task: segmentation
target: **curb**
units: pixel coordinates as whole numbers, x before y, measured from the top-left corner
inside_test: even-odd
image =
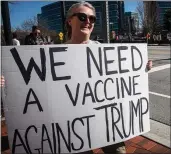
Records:
[[[150,122],[151,131],[147,133],[142,135],[143,136],[151,140],[155,141],[155,142],[160,144],[166,147],[171,148],[170,133],[171,133],[170,130],[170,126],[160,123],[151,119]]]

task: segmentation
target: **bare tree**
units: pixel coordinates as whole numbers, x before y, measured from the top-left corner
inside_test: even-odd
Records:
[[[156,33],[154,32],[159,32],[161,28],[158,22],[158,17],[159,17],[158,13],[159,13],[157,6],[156,1],[141,1],[143,2],[138,2],[137,7],[136,9],[138,13],[140,18],[140,22],[143,29],[144,34],[147,34],[149,32],[151,34]]]
[[[145,23],[144,14],[144,8],[143,1],[138,1],[137,3],[136,12],[138,13],[139,17],[139,21],[140,27],[144,27]]]
[[[49,30],[47,25],[45,21],[42,21],[42,20],[38,22],[38,21],[37,17],[33,17],[33,18],[28,19],[24,21],[21,25],[22,26],[19,26],[15,28],[15,32],[17,32],[19,37],[22,38],[19,40],[22,40],[24,35],[25,35],[25,36],[31,32],[32,28],[32,26],[37,25],[40,30],[42,34],[45,38],[45,36],[50,36],[52,40],[53,38],[54,42],[56,42],[57,36],[58,36],[56,31],[52,30]]]
[[[22,27],[17,26],[14,30],[14,31],[18,31],[19,32],[24,31],[20,28]]]
[[[38,22],[38,21],[37,17],[33,17],[33,18],[26,20],[21,24],[21,28],[18,27],[18,29],[20,29],[27,32],[31,32],[32,28],[32,26],[36,25],[37,26],[38,26],[41,31],[42,34],[46,35],[50,35],[50,34],[55,32],[53,31],[48,29],[48,27],[45,21],[42,20]]]
[[[146,3],[147,11],[147,19],[146,21],[148,22],[146,22],[148,29],[151,34],[160,30],[160,26],[158,22],[159,12],[158,8],[157,7],[157,2],[155,1],[147,1],[149,2],[144,2]]]
[[[21,29],[27,32],[30,32],[32,29],[33,24],[34,25],[38,25],[37,18],[35,17],[28,19],[24,21],[21,25]]]

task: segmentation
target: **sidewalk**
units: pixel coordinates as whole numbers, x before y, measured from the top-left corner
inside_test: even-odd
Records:
[[[171,154],[171,149],[168,148],[149,139],[142,136],[138,136],[125,142],[126,146],[126,149],[127,153],[145,153],[143,154],[152,153],[158,153],[162,154],[166,153]],[[0,151],[3,153],[1,154],[10,154],[10,151],[8,146],[7,137],[7,133],[5,121],[1,122],[1,140],[2,148],[0,148],[4,151]],[[104,152],[98,149],[96,149],[92,151],[95,153],[102,153]],[[6,140],[4,141],[2,141],[2,138]],[[113,154],[112,152],[111,150],[111,154]]]

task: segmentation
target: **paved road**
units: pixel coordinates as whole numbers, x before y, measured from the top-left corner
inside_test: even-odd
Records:
[[[170,62],[171,54],[171,50],[169,46],[150,46],[149,48],[148,46],[149,59],[154,60],[154,67],[157,66],[167,64],[171,63]]]
[[[153,61],[153,68],[155,71],[156,67],[163,66],[163,69],[150,73],[149,74],[149,91],[151,92],[150,95],[150,115],[151,119],[155,120],[168,125],[171,125],[171,116],[170,114],[171,110],[170,93],[171,92],[170,89],[171,82],[170,77],[170,72],[171,68],[169,67],[168,69],[168,67],[171,62],[171,56],[170,47],[163,47],[159,46],[161,47],[148,47],[149,59],[152,59]],[[167,68],[164,67],[166,66]]]

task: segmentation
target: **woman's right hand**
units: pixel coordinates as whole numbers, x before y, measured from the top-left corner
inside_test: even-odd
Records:
[[[4,76],[1,76],[0,79],[0,87],[4,87],[5,83],[5,81]]]

